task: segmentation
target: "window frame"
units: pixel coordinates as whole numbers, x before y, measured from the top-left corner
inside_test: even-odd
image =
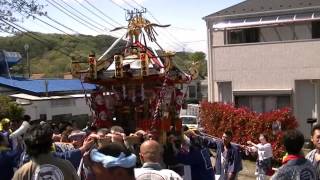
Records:
[[[252,111],[254,111],[254,108],[252,102],[252,98],[254,97],[258,97],[262,98],[262,112],[258,112],[258,113],[262,113],[269,112],[271,111],[266,111],[266,99],[269,97],[276,97],[276,108],[272,110],[274,110],[284,108],[286,107],[293,108],[292,103],[292,95],[288,94],[273,94],[267,95],[267,94],[265,95],[234,95],[234,103],[235,107],[239,108],[244,107],[245,107],[251,110]],[[280,98],[289,98],[288,105],[289,106],[280,106],[279,104]],[[239,98],[247,98],[247,103],[249,106],[249,107],[245,105],[239,105]]]

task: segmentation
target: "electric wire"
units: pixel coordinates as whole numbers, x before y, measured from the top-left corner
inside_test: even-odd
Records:
[[[111,23],[104,18],[99,15],[85,6],[80,2],[77,0],[73,0],[75,1],[83,8],[87,10],[90,14],[91,13],[97,17],[102,20],[106,23],[110,25],[114,28],[116,28],[116,26]],[[109,31],[106,31],[109,33],[114,33],[118,35],[118,36],[122,36],[122,34],[118,32],[110,32],[111,30],[111,29],[105,26],[100,24],[93,20],[90,21],[92,21],[99,25],[103,27],[105,27],[105,29]],[[60,0],[64,2],[64,4],[65,4],[76,11],[77,11],[77,10],[73,8],[65,2],[63,1],[65,0]],[[87,17],[87,19],[90,19],[86,16],[81,13],[84,17]],[[92,3],[91,5],[93,6]]]
[[[73,29],[59,22],[53,18],[51,17],[46,13],[44,13],[43,16],[55,23],[58,24],[63,27],[77,34],[81,34],[80,33]],[[29,13],[24,9],[26,8],[22,8],[22,9],[24,12],[24,13],[28,14],[28,15],[33,17],[37,19],[37,18],[36,16]],[[22,1],[26,3],[28,3],[24,0]]]
[[[115,5],[121,9],[125,11],[126,11],[128,10],[117,3],[112,0],[108,0],[110,1]]]
[[[73,38],[73,36],[72,36],[66,32],[54,26],[39,18],[31,14],[27,13],[28,14],[37,20],[43,23],[44,24],[45,24],[63,33],[67,35],[68,35],[68,36]],[[24,15],[22,13],[19,14]]]
[[[94,23],[107,29],[107,30],[111,30],[109,28],[105,27],[103,27],[105,26],[96,21],[91,18],[90,18],[86,15],[85,15],[81,12],[74,8],[63,0],[60,0],[63,4],[67,6],[75,12],[77,13],[88,20]],[[56,1],[56,3],[62,6],[61,4]],[[76,1],[78,2],[79,1],[75,0]]]
[[[38,41],[48,47],[50,42],[46,42],[38,38],[40,36],[33,32],[32,32],[21,26],[13,22],[10,22],[5,20],[1,18],[0,17],[0,21],[1,21],[17,30],[20,32],[24,33],[25,35],[30,37]],[[71,58],[71,56],[65,52],[64,52],[59,49],[53,49],[55,50]],[[33,35],[30,35],[31,34]]]
[[[73,0],[75,1],[82,7],[87,10],[87,11],[91,13],[106,23],[115,28],[117,26],[115,26],[111,23],[105,20],[105,18],[103,18],[99,15],[85,6],[80,2],[77,0]],[[109,28],[108,28],[109,30],[111,29]],[[60,0],[63,1],[65,0]]]
[[[87,0],[83,0],[88,4],[94,9],[101,13],[101,14],[107,18],[120,26],[124,26],[123,25],[109,16],[107,15],[102,11]]]
[[[121,0],[130,7],[134,9],[136,9],[136,8],[125,0]]]
[[[96,28],[95,25],[94,25],[89,22],[87,22],[85,20],[81,20],[84,21],[82,22],[79,19],[83,19],[81,18],[76,19],[78,18],[72,17],[75,16],[75,15],[72,16],[72,13],[69,12],[69,11],[65,10],[62,9],[55,4],[51,3],[55,1],[53,0],[46,0],[46,1],[57,9],[61,12],[65,14],[66,15],[79,23],[84,26],[91,30],[96,31],[94,32],[100,33],[100,32],[96,30],[98,29],[100,30],[100,28]],[[88,24],[92,26],[93,27],[91,27],[87,25]],[[66,13],[68,12],[71,13],[70,14]],[[102,28],[101,30],[104,31]],[[84,24],[83,22],[85,22]]]

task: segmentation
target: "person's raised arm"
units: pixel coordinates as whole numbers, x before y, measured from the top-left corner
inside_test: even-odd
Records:
[[[204,136],[200,136],[200,138],[205,146],[211,149],[217,149],[217,142],[220,140],[216,139],[210,137]]]

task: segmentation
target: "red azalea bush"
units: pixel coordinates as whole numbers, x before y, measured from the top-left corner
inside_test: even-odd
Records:
[[[258,138],[260,133],[266,134],[268,138],[268,142],[272,143],[274,158],[279,162],[280,162],[285,152],[284,146],[282,144],[283,131],[290,129],[295,129],[298,125],[298,124],[290,109],[286,108],[281,109],[266,113],[257,113],[253,112],[246,108],[237,108],[230,104],[216,103],[202,102],[200,115],[201,121],[201,125],[204,129],[206,133],[217,137],[221,137],[223,133],[227,130],[233,130],[233,142],[245,145],[247,141],[251,140],[255,143],[258,143]],[[272,125],[276,122],[280,122],[281,126],[281,132],[273,133]]]

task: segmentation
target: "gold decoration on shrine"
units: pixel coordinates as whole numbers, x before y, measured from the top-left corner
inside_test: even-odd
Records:
[[[97,70],[96,65],[97,61],[96,63],[95,53],[93,52],[92,51],[89,55],[88,62],[89,60],[89,74],[91,79],[97,79]]]
[[[118,78],[122,78],[123,76],[123,57],[120,55],[116,55],[114,56],[115,68],[115,77]]]
[[[194,62],[196,61],[192,62],[191,67],[189,69],[190,74],[191,74],[192,79],[197,79],[198,75],[199,77],[199,73],[200,63],[198,62]]]
[[[147,54],[145,53],[140,53],[141,69],[141,76],[148,76],[149,72],[149,58]]]

